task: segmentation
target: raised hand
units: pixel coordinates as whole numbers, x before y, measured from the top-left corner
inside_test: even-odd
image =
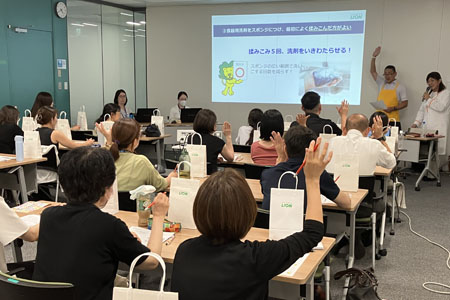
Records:
[[[225,137],[231,137],[231,132],[232,132],[231,128],[231,124],[229,122],[225,121],[222,127],[222,131]]]
[[[382,137],[383,135],[383,124],[382,120],[380,116],[376,116],[373,118],[372,133],[373,138],[378,139]]]
[[[376,48],[375,49],[372,55],[373,57],[377,57],[380,53],[381,51],[381,46],[379,46]]]
[[[348,115],[349,107],[348,101],[344,99],[341,103],[341,105],[340,107],[336,107],[336,108],[338,112],[342,119],[343,114],[344,116]]]
[[[297,123],[300,123],[298,124],[304,127],[307,127],[307,119],[311,116],[309,115],[301,114],[297,114],[296,119]]]
[[[166,215],[168,211],[169,205],[169,200],[165,193],[160,193],[155,197],[154,201],[155,203],[152,207],[152,212],[154,217],[160,217],[164,218]]]
[[[320,136],[317,141],[311,141],[309,148],[306,149],[305,156],[306,163],[304,168],[304,172],[306,180],[315,180],[319,181],[321,175],[325,169],[325,168],[330,161],[332,157],[332,152],[331,150],[328,156],[329,157],[325,157],[328,149],[328,143],[325,144],[321,152],[319,146],[321,142]],[[316,151],[313,150],[316,149]]]

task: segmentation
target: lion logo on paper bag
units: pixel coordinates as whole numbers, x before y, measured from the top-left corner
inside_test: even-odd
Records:
[[[223,62],[219,67],[219,77],[221,81],[225,88],[222,92],[223,96],[230,95],[230,96],[234,95],[233,87],[237,84],[239,84],[243,82],[246,75],[246,62],[237,62],[232,61],[228,62]]]

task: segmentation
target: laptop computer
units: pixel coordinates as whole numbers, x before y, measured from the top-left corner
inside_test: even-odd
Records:
[[[139,122],[144,123],[151,122],[151,118],[153,115],[154,110],[158,109],[156,108],[138,108],[135,116],[135,120]]]
[[[184,108],[186,109],[181,109],[181,112],[180,117],[181,123],[193,123],[194,120],[196,115],[201,109],[202,108]]]

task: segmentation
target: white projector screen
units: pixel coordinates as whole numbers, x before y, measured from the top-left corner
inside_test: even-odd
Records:
[[[257,103],[298,104],[305,91],[313,90],[321,94],[321,104],[339,104],[343,99],[347,99],[351,105],[360,105],[363,54],[366,10],[343,11],[270,14],[212,16],[212,102]]]

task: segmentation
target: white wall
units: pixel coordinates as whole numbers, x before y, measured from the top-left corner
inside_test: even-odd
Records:
[[[189,95],[188,106],[209,108],[215,111],[220,122],[227,120],[231,122],[235,137],[238,127],[246,123],[248,112],[256,106],[262,109],[277,108],[285,115],[301,111],[298,105],[267,105],[211,103],[211,16],[214,15],[341,10],[367,9],[361,105],[349,108],[351,113],[360,112],[370,115],[373,111],[369,103],[377,98],[377,87],[369,73],[371,55],[376,46],[380,45],[384,48],[377,62],[378,72],[382,73],[385,65],[394,64],[398,70],[398,79],[406,85],[409,102],[409,107],[401,113],[401,122],[407,126],[412,123],[420,104],[420,100],[425,88],[425,76],[432,71],[439,71],[449,86],[450,80],[450,0],[366,0],[332,1],[306,1],[246,4],[149,7],[147,11],[147,41],[148,95],[149,107],[159,107],[164,115],[168,115],[170,108],[176,104],[176,95],[179,90],[186,90]],[[323,117],[337,119],[336,109],[332,106],[324,106]]]

